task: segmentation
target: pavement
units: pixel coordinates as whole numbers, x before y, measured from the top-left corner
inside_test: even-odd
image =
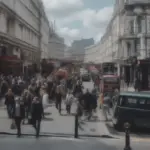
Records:
[[[45,110],[46,115],[47,114],[45,119],[42,120],[41,127],[41,135],[47,135],[66,136],[74,136],[75,119],[74,115],[76,111],[76,104],[74,103],[72,107],[72,111],[70,116],[66,113],[65,106],[66,105],[62,104],[62,115],[60,115],[54,105]],[[90,121],[87,121],[86,116],[82,117],[80,121],[79,122],[80,126],[79,127],[79,135],[82,136],[96,136],[96,137],[100,136],[109,135],[109,131],[106,126],[105,123],[103,115],[98,110],[97,113],[94,113],[93,116]],[[4,105],[1,105],[0,110],[0,133],[8,133],[15,134],[16,132],[16,130],[11,130],[10,127],[12,120],[8,119],[6,109]],[[35,132],[34,128],[30,125],[22,125],[22,134],[34,135],[36,133]]]

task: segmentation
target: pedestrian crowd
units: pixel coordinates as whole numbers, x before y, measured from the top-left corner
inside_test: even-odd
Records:
[[[77,100],[77,115],[82,116],[85,111],[88,115],[88,119],[90,119],[92,115],[92,110],[95,110],[97,106],[97,101],[96,92],[94,89],[92,93],[87,89],[85,93],[83,91],[82,80],[81,82],[80,77],[74,76],[67,78],[69,79],[57,78],[52,75],[47,76],[49,77],[37,77],[36,75],[27,79],[22,78],[24,77],[18,76],[20,77],[14,76],[8,76],[0,75],[0,96],[1,98],[5,98],[5,104],[7,109],[8,117],[13,120],[10,129],[17,129],[17,136],[20,137],[21,135],[21,125],[24,124],[31,124],[35,129],[36,133],[36,137],[39,137],[41,121],[45,116],[44,115],[44,109],[46,109],[52,101],[56,103],[56,110],[57,108],[59,113],[61,116],[63,98],[66,105],[66,110],[69,115],[71,112],[71,107],[74,101]]]

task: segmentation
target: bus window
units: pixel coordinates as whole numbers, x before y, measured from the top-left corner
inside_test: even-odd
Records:
[[[119,78],[114,78],[116,77],[110,78],[106,77],[108,78],[104,78],[104,82],[107,83],[118,83],[119,82]]]

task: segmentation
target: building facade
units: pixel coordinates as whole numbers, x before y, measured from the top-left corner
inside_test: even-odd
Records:
[[[48,32],[49,28],[48,22],[45,14],[44,13],[44,8],[41,0],[0,0],[0,56],[2,61],[2,59],[9,60],[7,61],[13,60],[13,62],[19,61],[23,64],[23,68],[28,66],[34,63],[39,63],[41,55],[41,50],[47,48],[45,48],[48,41],[47,36],[47,34],[45,37],[45,33]]]
[[[114,7],[114,11],[112,19],[109,23],[105,33],[101,40],[98,44],[87,50],[85,57],[85,62],[92,61],[96,63],[109,62],[114,62],[118,64],[118,75],[122,74],[125,78],[125,82],[133,85],[135,79],[140,80],[140,85],[142,89],[149,89],[150,75],[149,63],[150,53],[150,0],[116,0],[116,3]],[[93,60],[94,55],[96,59]],[[91,53],[92,55],[87,54]]]
[[[48,59],[49,57],[49,52],[50,54],[49,47],[49,39],[51,30],[50,28],[48,19],[45,13],[44,7],[42,3],[41,12],[41,59]]]
[[[85,51],[86,49],[85,48],[89,46],[94,44],[94,39],[92,38],[88,39],[84,39],[78,40],[73,41],[71,48],[72,58],[73,59],[79,61],[84,61]]]
[[[64,38],[63,38],[59,36],[54,32],[51,34],[50,33],[49,44],[49,58],[54,59],[64,59],[64,55],[66,47],[65,43],[64,42]]]

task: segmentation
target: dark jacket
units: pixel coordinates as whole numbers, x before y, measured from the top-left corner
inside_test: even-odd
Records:
[[[41,102],[33,101],[31,107],[31,115],[33,120],[38,120],[42,119],[43,113],[43,106]]]
[[[25,118],[25,109],[24,104],[20,104],[20,116],[22,119]],[[16,111],[15,113],[16,109],[16,103],[14,103],[12,113],[12,117],[15,118],[16,116]]]
[[[93,98],[91,93],[85,93],[83,97],[84,101],[85,109],[88,110],[92,109],[92,102]]]
[[[97,98],[96,94],[92,94],[92,108],[95,109],[97,108]]]
[[[14,105],[15,101],[14,99],[14,95],[13,94],[11,95],[6,94],[5,97],[5,105]]]

